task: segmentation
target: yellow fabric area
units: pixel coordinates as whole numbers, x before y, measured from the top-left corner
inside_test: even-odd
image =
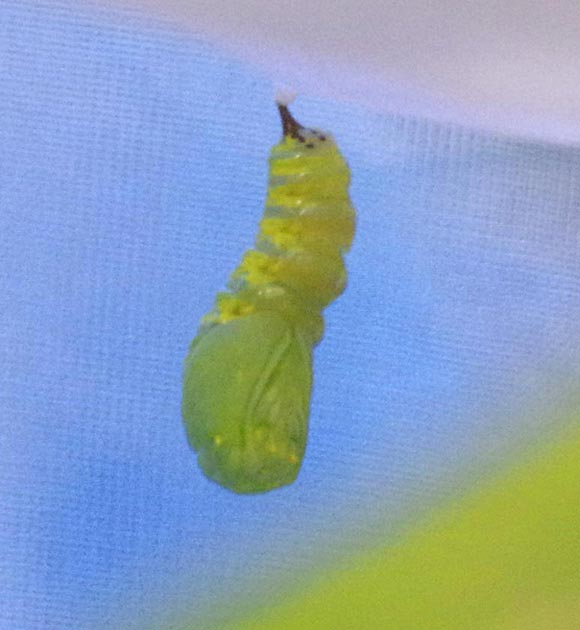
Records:
[[[265,610],[256,611],[245,622],[228,626],[228,630],[374,630],[578,630],[580,626],[580,430],[576,429],[557,445],[552,445],[453,505],[435,513],[398,546],[380,548],[352,563],[350,567],[321,577],[316,584],[302,584],[303,589]]]

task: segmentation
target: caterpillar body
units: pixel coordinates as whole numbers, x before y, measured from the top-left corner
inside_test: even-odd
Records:
[[[347,280],[343,255],[349,249],[354,235],[355,213],[349,198],[350,171],[331,136],[325,132],[304,128],[293,118],[285,104],[278,103],[283,131],[282,140],[271,149],[268,193],[255,248],[245,253],[241,263],[231,276],[226,291],[218,294],[214,309],[204,317],[185,361],[182,413],[189,443],[198,454],[198,463],[208,478],[237,493],[259,493],[292,483],[298,475],[306,447],[312,376],[312,351],[323,335],[322,310],[343,292]]]

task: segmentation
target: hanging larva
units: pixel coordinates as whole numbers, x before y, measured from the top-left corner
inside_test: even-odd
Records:
[[[305,128],[294,119],[285,104],[278,103],[283,132],[281,141],[271,149],[268,194],[254,249],[247,252],[230,278],[227,292],[218,293],[214,309],[204,317],[185,361],[182,412],[189,443],[198,454],[198,462],[207,477],[236,493],[259,493],[292,483],[298,475],[306,447],[312,376],[312,351],[323,335],[322,310],[343,292],[347,278],[342,256],[349,248],[354,235],[355,215],[348,193],[351,172],[329,133]]]

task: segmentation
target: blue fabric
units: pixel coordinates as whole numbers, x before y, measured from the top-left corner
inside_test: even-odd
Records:
[[[117,627],[111,620],[154,611],[170,592],[172,606],[198,616],[252,592],[260,603],[274,594],[276,581],[341,557],[353,543],[393,527],[411,511],[438,496],[480,462],[502,458],[509,448],[548,430],[541,411],[560,401],[580,373],[580,150],[489,136],[419,120],[380,115],[350,105],[299,98],[294,110],[298,119],[334,132],[353,171],[352,195],[360,217],[355,245],[348,258],[349,289],[327,312],[327,336],[317,351],[308,454],[298,482],[289,488],[259,497],[236,497],[203,479],[188,448],[180,421],[181,363],[199,322],[245,249],[252,244],[265,193],[267,153],[280,133],[269,80],[204,44],[141,21],[136,14],[81,10],[77,3],[4,0],[0,5],[0,350],[3,368],[0,374],[0,628],[21,630]]]

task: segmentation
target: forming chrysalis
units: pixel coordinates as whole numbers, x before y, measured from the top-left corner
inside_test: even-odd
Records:
[[[281,141],[271,150],[268,194],[254,249],[247,252],[229,280],[228,291],[218,294],[214,308],[202,321],[198,334],[191,344],[185,364],[182,412],[189,442],[198,455],[199,464],[208,477],[234,492],[243,493],[265,492],[293,482],[298,474],[306,447],[312,375],[312,350],[323,335],[322,310],[343,292],[347,279],[342,255],[350,248],[354,233],[355,216],[348,194],[350,172],[331,135],[302,127],[293,117],[285,104],[278,103],[284,133]]]

